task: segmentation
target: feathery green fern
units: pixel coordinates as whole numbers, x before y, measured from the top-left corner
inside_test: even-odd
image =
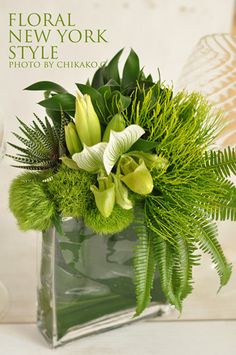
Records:
[[[148,305],[151,299],[150,293],[153,283],[154,275],[156,267],[156,263],[154,257],[151,235],[148,232],[146,225],[144,211],[142,203],[137,202],[135,209],[135,213],[134,226],[138,238],[138,242],[135,250],[134,261],[134,265],[136,285],[136,297],[137,301],[136,312],[135,316],[138,316]]]
[[[127,124],[137,123],[146,128],[146,138],[151,141],[158,142],[156,149],[157,154],[163,156],[168,162],[168,168],[164,174],[153,174],[154,184],[154,192],[145,198],[145,222],[148,227],[155,259],[158,266],[163,290],[171,304],[174,304],[177,309],[181,310],[183,301],[192,290],[192,269],[200,261],[199,248],[205,253],[210,254],[220,278],[220,286],[226,285],[231,273],[231,266],[227,261],[217,240],[217,230],[210,220],[217,219],[223,220],[227,219],[236,220],[236,188],[234,184],[226,179],[231,173],[235,173],[236,158],[234,149],[229,148],[222,153],[208,150],[220,131],[220,116],[217,116],[205,99],[199,94],[193,94],[179,93],[173,97],[171,92],[161,92],[157,100],[153,100],[159,87],[153,86],[144,97],[144,101],[134,99],[132,103],[132,114],[127,113],[125,117]],[[146,255],[142,255],[143,265],[138,267],[137,275],[145,273],[149,257],[147,249]],[[136,276],[137,289],[144,289],[146,280]],[[152,280],[153,272],[150,268],[147,279]],[[142,302],[148,304],[150,296],[146,295],[146,297]],[[136,89],[135,96],[140,96]]]
[[[232,174],[236,175],[236,153],[235,148],[228,147],[221,151],[222,150],[214,151],[205,152],[206,166],[213,170],[221,177],[228,177]]]

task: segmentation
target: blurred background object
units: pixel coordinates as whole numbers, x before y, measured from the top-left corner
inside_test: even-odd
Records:
[[[223,119],[225,127],[222,133],[221,143],[223,146],[234,145],[236,144],[236,34],[214,34],[203,37],[198,43],[189,58],[180,77],[179,84],[179,88],[184,88],[190,91],[199,91],[206,95],[216,108],[221,110],[223,114],[222,120]]]

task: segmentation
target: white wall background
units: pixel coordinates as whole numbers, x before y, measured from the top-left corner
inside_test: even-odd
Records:
[[[127,54],[129,48],[133,47],[140,56],[141,64],[145,65],[146,71],[150,72],[156,77],[157,67],[160,68],[162,78],[169,82],[175,83],[188,56],[201,36],[211,33],[230,32],[232,27],[234,0],[69,0],[42,0],[38,1],[26,0],[0,0],[0,31],[1,35],[0,58],[0,109],[4,115],[6,130],[6,140],[10,139],[12,130],[17,130],[16,115],[29,122],[32,118],[32,112],[42,114],[43,110],[35,104],[41,99],[41,94],[22,91],[23,88],[38,80],[49,80],[58,82],[71,91],[75,90],[74,82],[83,82],[94,73],[91,69],[55,69],[46,71],[45,69],[8,69],[8,12],[31,12],[72,13],[75,21],[82,28],[108,28],[109,43],[100,45],[69,45],[60,49],[65,60],[107,60],[121,48],[125,46]],[[9,160],[5,159],[0,166],[0,280],[8,290],[8,308],[0,322],[31,322],[35,320],[37,275],[36,270],[37,241],[40,237],[33,232],[23,233],[18,230],[15,220],[8,208],[8,188],[12,179],[17,175],[18,171],[9,166]],[[236,318],[235,300],[236,290],[236,274],[235,270],[230,283],[216,296],[218,285],[217,276],[212,268],[208,258],[204,258],[204,263],[195,273],[195,291],[186,301],[182,319],[217,318]],[[236,242],[233,238],[233,228],[231,224],[221,227],[221,240],[227,255],[236,267]]]

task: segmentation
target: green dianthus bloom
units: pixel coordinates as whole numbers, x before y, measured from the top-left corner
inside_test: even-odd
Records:
[[[48,182],[48,189],[51,195],[57,206],[58,212],[65,216],[78,217],[83,216],[86,210],[90,208],[94,200],[94,196],[90,190],[90,186],[96,182],[96,176],[82,170],[76,170],[70,169],[64,166],[61,166],[56,174],[55,173]]]
[[[19,226],[23,231],[30,230],[45,230],[51,226],[52,217],[53,217],[56,211],[55,204],[51,199],[49,194],[47,190],[47,184],[43,181],[46,177],[45,174],[35,173],[31,173],[27,172],[22,174],[13,180],[10,187],[9,196],[9,206],[12,212],[16,218]]]
[[[84,218],[85,220],[85,224],[91,228],[94,232],[101,234],[108,234],[117,233],[128,227],[133,220],[133,209],[127,210],[122,208],[117,205],[116,204],[111,214],[108,218],[102,216],[98,209],[95,207],[87,210]]]

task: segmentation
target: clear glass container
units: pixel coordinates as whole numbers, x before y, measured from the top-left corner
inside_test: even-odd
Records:
[[[40,277],[38,291],[38,325],[41,332],[50,344],[54,347],[76,338],[118,327],[145,317],[156,317],[160,316],[169,309],[161,289],[158,274],[156,274],[152,296],[152,303],[141,316],[133,318],[136,300],[132,260],[137,239],[132,224],[123,232],[111,235],[97,235],[85,226],[82,219],[64,218],[61,224],[65,235],[60,235],[54,227],[43,233],[41,258]]]

